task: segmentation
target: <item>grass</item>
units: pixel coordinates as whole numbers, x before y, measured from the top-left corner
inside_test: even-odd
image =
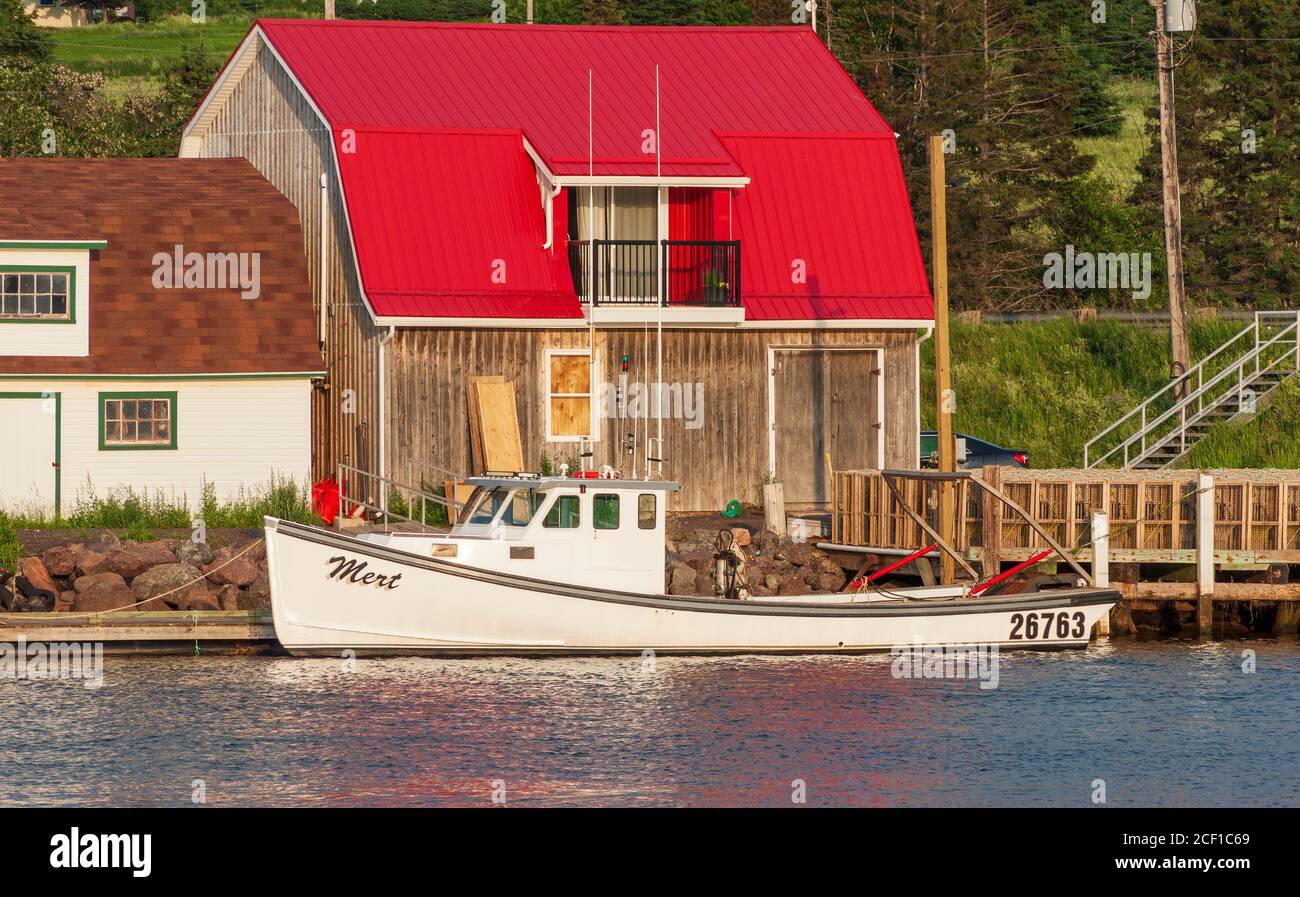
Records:
[[[15,528],[30,529],[70,528],[83,530],[106,529],[121,531],[136,542],[154,539],[153,530],[191,529],[197,519],[208,529],[233,528],[261,528],[265,515],[305,523],[320,523],[311,508],[310,487],[287,479],[275,478],[258,489],[240,489],[233,499],[218,501],[213,484],[205,482],[197,513],[192,509],[186,496],[159,490],[151,493],[120,488],[100,497],[89,484],[78,497],[71,513],[60,519],[31,514],[0,517],[0,551],[3,551],[4,527],[6,520]]]
[[[1300,380],[1292,380],[1284,383],[1259,409],[1255,416],[1217,425],[1181,459],[1177,467],[1193,469],[1231,468],[1300,468]]]
[[[1097,158],[1091,177],[1109,186],[1116,201],[1125,201],[1139,179],[1138,165],[1151,139],[1146,132],[1147,111],[1157,91],[1153,83],[1137,79],[1117,78],[1108,86],[1108,91],[1123,115],[1121,131],[1116,135],[1103,137],[1082,137],[1075,142],[1079,151]]]
[[[193,23],[189,16],[173,16],[156,23],[116,23],[108,25],[53,30],[55,61],[79,71],[103,73],[111,79],[151,79],[159,77],[171,60],[179,56],[183,46],[202,42],[206,52],[223,61],[233,50],[250,26],[252,19],[244,16],[231,15],[218,18],[210,18],[203,24]]]
[[[1081,464],[1083,443],[1168,381],[1169,341],[1167,332],[1113,321],[1075,322],[1067,319],[1037,323],[965,325],[954,321],[952,328],[953,387],[956,394],[955,430],[1013,449],[1027,451],[1032,467],[1074,467]],[[1242,327],[1241,321],[1192,321],[1190,334],[1193,358],[1203,356]],[[934,339],[922,345],[923,384],[922,419],[926,429],[936,426],[933,375]]]
[[[13,521],[4,511],[0,509],[0,570],[14,570],[18,559],[21,553],[21,548]]]

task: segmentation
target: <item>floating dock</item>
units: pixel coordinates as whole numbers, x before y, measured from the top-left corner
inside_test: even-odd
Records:
[[[105,654],[256,654],[281,652],[270,611],[118,611],[110,613],[0,613],[0,644],[32,643],[103,643]]]

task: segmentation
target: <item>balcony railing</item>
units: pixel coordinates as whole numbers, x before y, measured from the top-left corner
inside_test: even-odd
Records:
[[[660,283],[663,283],[662,300],[664,306],[740,307],[740,241],[626,240],[597,240],[593,241],[574,241],[569,244],[569,260],[575,288],[582,302],[600,306],[655,305],[660,302]]]

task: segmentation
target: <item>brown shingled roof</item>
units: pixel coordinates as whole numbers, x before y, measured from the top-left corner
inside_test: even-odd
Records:
[[[0,159],[0,193],[8,210],[40,210],[50,222],[13,217],[20,227],[4,226],[2,239],[106,239],[107,248],[90,251],[90,355],[85,358],[0,356],[0,374],[183,374],[313,372],[325,370],[317,345],[317,328],[298,215],[293,205],[243,159]],[[260,297],[244,300],[239,289],[156,289],[153,285],[155,252],[171,253],[178,243],[188,252],[260,253]],[[33,326],[31,337],[38,340],[45,328]],[[68,231],[67,221],[76,221],[75,235]],[[93,233],[81,233],[87,223]]]

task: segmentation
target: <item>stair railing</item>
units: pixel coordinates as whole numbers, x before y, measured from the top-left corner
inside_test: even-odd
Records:
[[[1178,440],[1180,456],[1189,447],[1187,427],[1234,397],[1241,408],[1247,385],[1266,373],[1277,370],[1300,371],[1300,312],[1256,312],[1255,321],[1226,341],[1185,373],[1158,390],[1085,444],[1083,463],[1085,468],[1096,467],[1114,458],[1124,469],[1138,463],[1153,452]],[[1231,348],[1244,353],[1211,374],[1212,362],[1224,363],[1221,358]],[[1108,437],[1117,442],[1098,455],[1098,449]],[[1137,428],[1124,438],[1116,432],[1126,425]],[[1270,336],[1268,331],[1279,326],[1283,328]],[[1226,384],[1229,388],[1215,391]]]

